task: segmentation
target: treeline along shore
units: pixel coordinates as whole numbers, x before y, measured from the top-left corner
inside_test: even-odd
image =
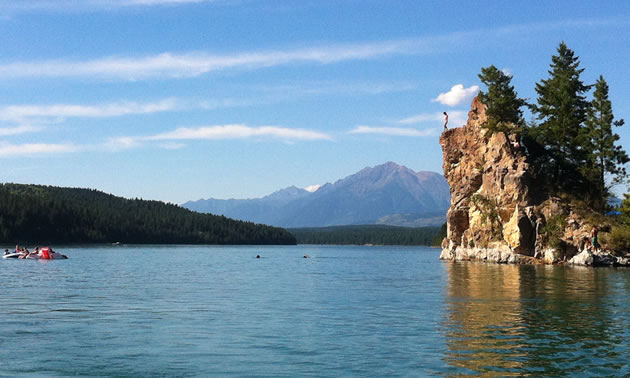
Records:
[[[417,245],[432,246],[438,246],[445,235],[446,231],[446,225],[439,227],[425,227],[415,228],[380,225],[354,225],[352,226],[337,226],[317,228],[292,228],[288,230],[295,236],[298,244],[317,244],[356,245],[403,245],[412,246]]]
[[[5,244],[46,243],[68,244],[81,243],[108,243],[117,242],[133,244],[195,244],[278,245],[297,244],[294,236],[284,229],[230,219],[223,216],[196,213],[174,204],[138,199],[126,199],[95,190],[34,185],[10,184],[0,184],[0,242]]]

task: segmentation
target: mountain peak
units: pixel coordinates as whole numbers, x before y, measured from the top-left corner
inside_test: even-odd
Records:
[[[284,188],[270,194],[262,198],[264,199],[275,200],[290,200],[301,197],[305,195],[310,194],[307,190],[293,186],[288,187]]]
[[[358,172],[336,182],[324,184],[313,192],[292,186],[280,190],[260,199],[238,201],[234,203],[219,201],[188,205],[202,211],[216,212],[239,219],[285,227],[317,227],[335,225],[366,224],[386,224],[412,226],[440,223],[444,218],[449,202],[450,194],[448,185],[442,175],[432,172],[416,172],[402,165],[390,161],[373,167],[367,167]]]

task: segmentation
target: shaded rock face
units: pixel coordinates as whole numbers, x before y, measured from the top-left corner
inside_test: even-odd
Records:
[[[508,136],[504,133],[491,134],[481,126],[487,121],[486,107],[475,97],[465,126],[445,131],[440,138],[443,154],[443,170],[451,191],[451,201],[447,216],[447,236],[441,246],[450,252],[444,255],[454,255],[457,248],[501,250],[504,256],[510,253],[528,256],[534,256],[536,241],[537,212],[534,208],[535,202],[530,190],[532,180],[528,172],[528,163],[523,149],[516,144],[516,136]]]

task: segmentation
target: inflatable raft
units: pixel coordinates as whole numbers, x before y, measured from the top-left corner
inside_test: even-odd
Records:
[[[53,251],[50,247],[44,247],[37,253],[23,253],[23,252],[4,254],[1,258],[8,259],[42,259],[46,260],[55,259],[67,259],[67,256]]]

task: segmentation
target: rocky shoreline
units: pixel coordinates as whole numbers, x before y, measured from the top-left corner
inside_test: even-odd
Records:
[[[559,258],[554,250],[548,249],[535,257],[518,254],[504,248],[473,248],[457,247],[453,249],[442,249],[440,256],[440,260],[459,261],[474,261],[504,264],[551,264],[585,266],[615,266],[630,267],[630,257],[615,256],[609,253],[601,251],[597,252],[584,250],[567,260]]]

